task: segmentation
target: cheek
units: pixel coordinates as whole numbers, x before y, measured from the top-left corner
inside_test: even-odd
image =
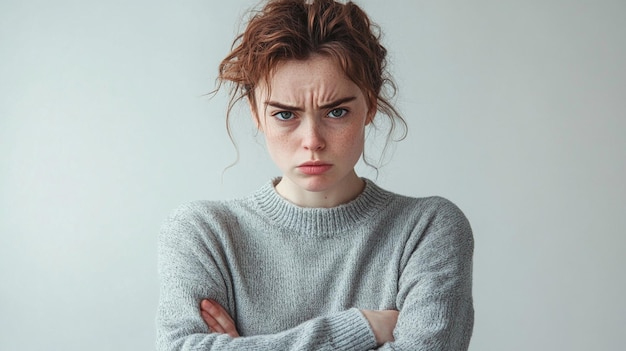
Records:
[[[337,136],[337,140],[341,140],[341,148],[347,152],[349,149],[353,153],[358,156],[363,151],[364,143],[364,128],[352,128],[342,132]]]
[[[273,160],[278,161],[284,157],[284,156],[294,147],[290,146],[290,141],[288,137],[284,135],[280,134],[274,134],[270,133],[264,135],[265,140],[267,149],[270,155]]]

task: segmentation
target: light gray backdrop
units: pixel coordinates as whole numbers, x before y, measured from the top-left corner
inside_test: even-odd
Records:
[[[222,173],[236,155],[224,132],[225,95],[209,100],[203,94],[212,89],[218,63],[228,50],[240,16],[255,1],[177,1],[151,0],[69,1],[1,0],[0,11],[0,350],[153,350],[155,309],[157,303],[156,238],[161,221],[180,203],[198,199],[223,199],[247,194],[278,173],[264,153],[262,136],[256,136],[243,107],[234,130],[243,156],[238,165]],[[392,161],[382,169],[377,181],[388,189],[412,196],[442,195],[456,202],[472,221],[476,242],[474,275],[476,323],[471,351],[529,350],[620,350],[626,325],[625,240],[626,228],[626,4],[623,0],[429,1],[364,1],[359,2],[382,28],[399,88],[398,103],[410,125],[409,137],[397,146]],[[375,177],[373,171],[361,167],[364,176]]]

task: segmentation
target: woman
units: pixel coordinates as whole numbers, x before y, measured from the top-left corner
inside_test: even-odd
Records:
[[[385,53],[365,13],[353,3],[344,4],[331,0],[271,0],[250,20],[244,33],[236,39],[232,53],[220,64],[220,81],[233,83],[231,106],[243,98],[249,103],[254,122],[266,140],[268,152],[283,174],[246,198],[227,201],[194,202],[178,209],[164,225],[160,239],[159,262],[161,293],[157,322],[159,350],[357,350],[382,349],[405,350],[467,350],[473,326],[471,283],[473,241],[469,223],[458,208],[443,198],[411,198],[385,191],[371,181],[358,177],[353,168],[363,153],[365,128],[379,117],[376,112],[404,123],[383,95]]]

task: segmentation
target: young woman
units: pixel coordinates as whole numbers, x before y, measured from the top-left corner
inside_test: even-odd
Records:
[[[356,175],[354,167],[363,152],[365,128],[379,117],[400,118],[384,95],[386,53],[364,12],[352,3],[343,4],[332,0],[276,0],[268,2],[249,22],[243,34],[236,39],[232,53],[220,64],[220,80],[233,83],[231,104],[243,99],[249,103],[254,122],[265,138],[269,154],[283,174],[249,196],[238,200],[196,202],[180,207],[163,226],[159,248],[160,300],[157,319],[158,350],[368,350],[372,349],[409,350],[467,350],[473,326],[472,277],[473,240],[469,223],[458,208],[443,198],[412,198],[391,193]]]

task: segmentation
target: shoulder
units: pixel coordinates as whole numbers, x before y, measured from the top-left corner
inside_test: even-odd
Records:
[[[452,225],[469,226],[469,221],[461,209],[453,202],[443,197],[437,196],[423,198],[417,200],[421,202],[425,212],[436,222],[442,225]]]
[[[469,221],[462,210],[453,202],[446,198],[439,196],[419,197],[415,197],[397,194],[389,191],[390,199],[388,211],[397,220],[405,221],[412,228],[413,234],[419,237],[435,234],[438,236],[446,236],[456,241],[473,241],[472,236],[472,230]]]
[[[397,195],[396,201],[404,207],[406,218],[410,218],[407,224],[408,236],[403,246],[404,256],[409,268],[407,272],[429,269],[435,272],[446,266],[450,271],[461,272],[458,276],[465,276],[470,275],[471,265],[474,248],[474,241],[472,229],[467,218],[461,209],[453,202],[441,196],[421,197],[412,197]],[[408,264],[413,260],[415,265]]]
[[[228,216],[231,211],[229,209],[229,201],[218,201],[200,200],[182,204],[173,210],[171,212],[166,222],[193,222],[204,221],[225,216]]]
[[[396,208],[402,208],[423,220],[463,224],[470,225],[463,211],[454,203],[448,199],[440,196],[416,197],[408,196],[386,191],[390,197],[390,206]]]
[[[419,226],[421,234],[420,240],[424,246],[428,247],[435,248],[434,252],[442,253],[447,251],[454,252],[456,256],[471,258],[474,245],[473,232],[469,221],[461,209],[453,202],[445,198],[438,196],[424,198],[418,199],[423,209]]]
[[[161,240],[171,240],[193,242],[197,243],[199,241],[205,242],[224,235],[228,233],[233,225],[237,221],[239,210],[246,202],[245,198],[235,200],[213,201],[195,201],[183,204],[174,209],[163,223],[161,227]]]
[[[172,230],[178,228],[182,229],[185,228],[189,229],[200,226],[204,226],[227,213],[222,204],[218,201],[195,201],[180,205],[171,212],[164,222],[162,227],[162,231]]]

